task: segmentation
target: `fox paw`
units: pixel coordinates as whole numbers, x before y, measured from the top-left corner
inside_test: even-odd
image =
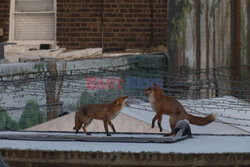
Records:
[[[87,134],[86,132],[86,135],[90,135],[92,134],[88,132]]]
[[[160,131],[161,133],[163,129],[160,127],[160,129],[159,127]]]
[[[151,127],[153,130],[154,126],[154,125],[152,125]]]
[[[109,134],[108,132],[107,136],[111,136],[110,132]]]

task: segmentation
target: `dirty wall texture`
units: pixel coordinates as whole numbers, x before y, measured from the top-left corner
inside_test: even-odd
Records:
[[[0,42],[3,42],[8,41],[9,29],[9,14],[10,4],[10,0],[0,0],[0,29],[4,30],[3,31],[3,35],[0,34]]]
[[[200,40],[200,63],[201,69],[206,69],[208,64],[208,68],[228,67],[230,64],[231,38],[230,29],[231,31],[230,0],[211,0],[213,1],[205,0],[200,0]],[[196,7],[197,8],[196,1],[190,0],[177,0],[177,3],[173,8],[171,3],[174,1],[169,1],[169,7],[172,7],[169,11],[169,44],[168,49],[170,55],[174,53],[178,60],[177,61],[178,66],[187,66],[191,68],[196,68],[196,45],[197,35],[196,30],[198,22],[197,19]],[[173,23],[178,28],[171,28]],[[177,14],[176,9],[180,10]],[[179,17],[180,14],[183,17]]]
[[[231,64],[231,1],[229,0],[200,0],[200,45],[201,49],[200,58],[200,63],[201,69],[211,68],[229,68]],[[196,64],[196,42],[197,38],[196,31],[196,8],[195,3],[198,1],[188,0],[182,0],[172,1],[170,0],[168,4],[169,8],[168,15],[168,38],[169,36],[168,46],[169,56],[173,55],[177,60],[178,67],[186,65],[191,68],[195,68]],[[247,63],[247,40],[248,23],[249,17],[246,11],[250,11],[250,5],[248,6],[249,1],[245,0],[241,0],[241,68],[245,67]],[[172,28],[175,24],[177,28]]]
[[[167,46],[167,8],[168,0],[91,0],[57,0],[57,42],[60,47],[64,47],[70,49],[97,48],[95,47],[109,48],[146,49],[151,46],[163,45]]]

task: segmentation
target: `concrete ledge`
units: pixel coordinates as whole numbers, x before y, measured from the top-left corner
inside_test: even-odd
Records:
[[[167,56],[160,54],[151,55],[147,54],[145,55],[127,55],[116,57],[97,58],[89,59],[85,59],[77,61],[56,61],[56,68],[59,73],[64,71],[65,66],[66,66],[67,75],[85,72],[98,72],[104,69],[110,69],[115,70],[119,69],[124,70],[132,67],[139,68],[167,68]],[[0,65],[0,76],[25,75],[25,76],[28,74],[33,75],[37,73],[41,73],[44,72],[40,69],[44,68],[45,72],[49,71],[46,65],[52,62],[29,62],[27,63],[14,63],[4,64]]]
[[[55,134],[42,134],[44,133],[38,134],[40,133],[34,134],[24,133],[20,134],[16,133],[17,134],[0,134],[0,139],[9,140],[13,140],[44,141],[65,141],[72,142],[76,141],[83,142],[105,142],[132,143],[172,143],[180,141],[188,138],[188,136],[187,135],[183,136],[177,136],[179,135],[174,136],[164,137],[160,134],[155,134],[153,137],[150,133],[148,134],[137,134],[133,136],[133,133],[129,134],[119,133],[111,136],[105,136],[107,135],[103,133],[99,133],[103,135],[101,136],[95,136],[68,134],[59,134],[61,135]]]
[[[236,166],[245,167],[250,166],[250,153],[225,153],[219,154],[215,153],[211,154],[185,154],[167,153],[147,152],[135,153],[113,152],[109,153],[101,152],[90,152],[68,151],[51,151],[29,150],[21,150],[1,149],[0,154],[3,158],[5,162],[9,164],[12,167],[18,167],[35,166],[58,167],[56,166],[64,167],[69,166],[74,167],[82,165],[93,166],[135,166],[144,166],[148,167],[163,166],[171,166],[180,167],[185,166],[202,167],[215,166],[220,167],[231,166]]]
[[[0,59],[0,64],[5,64],[9,63],[7,59]]]

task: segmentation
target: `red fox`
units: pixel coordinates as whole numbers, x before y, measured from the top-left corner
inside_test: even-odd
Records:
[[[159,85],[154,84],[154,86],[149,86],[144,92],[145,95],[149,97],[149,102],[152,108],[156,113],[152,121],[152,128],[154,128],[155,121],[158,120],[158,125],[160,129],[160,133],[162,130],[162,125],[161,127],[162,118],[162,114],[166,114],[170,116],[169,123],[170,123],[171,131],[170,133],[165,135],[166,136],[174,135],[174,128],[176,124],[179,120],[183,120],[186,119],[192,124],[201,125],[205,125],[215,120],[215,118],[216,118],[214,114],[209,114],[209,115],[205,117],[201,117],[195,116],[188,114],[184,108],[178,101],[176,98],[169,96],[165,96],[163,95],[163,91],[160,87]]]
[[[82,129],[86,135],[91,135],[89,134],[91,133],[87,132],[86,127],[91,123],[93,119],[103,120],[104,126],[107,136],[111,136],[109,132],[108,131],[108,126],[109,124],[115,134],[116,132],[114,126],[111,121],[113,119],[118,115],[121,110],[123,106],[128,106],[126,103],[127,99],[128,101],[129,96],[122,96],[115,99],[112,103],[108,104],[90,104],[82,106],[76,111],[75,118],[75,126],[73,129],[77,131],[74,133],[78,133],[78,132],[81,127],[83,123],[84,125]]]

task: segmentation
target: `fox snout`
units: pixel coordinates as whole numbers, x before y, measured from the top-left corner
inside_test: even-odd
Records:
[[[150,87],[145,90],[144,93],[146,96],[149,96],[152,91],[151,85]]]
[[[127,106],[130,106],[126,103],[129,98],[129,96],[123,96],[119,97],[117,100],[116,98],[116,103],[114,104],[118,105]]]
[[[129,103],[128,105],[127,101],[130,97],[129,96],[125,96],[123,101],[123,105],[127,107],[129,107]]]
[[[149,96],[151,92],[152,91],[146,91],[145,89],[144,94],[147,96]]]
[[[123,106],[129,107],[130,107],[130,106],[127,101],[129,98],[128,96],[128,98],[124,100],[123,104],[125,105]]]

